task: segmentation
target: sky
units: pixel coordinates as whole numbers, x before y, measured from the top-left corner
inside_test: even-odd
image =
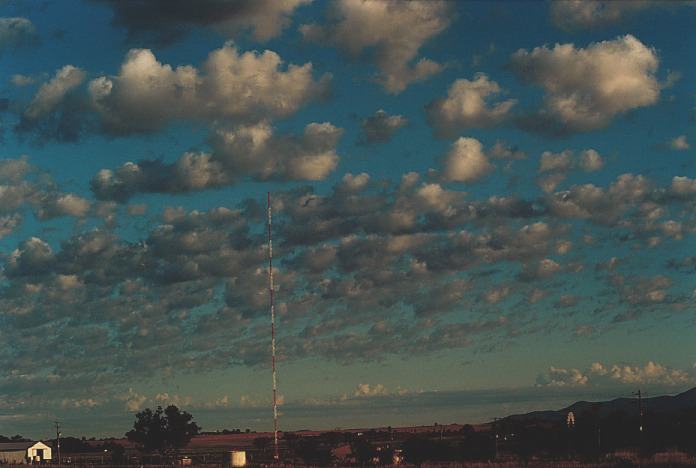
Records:
[[[64,435],[122,436],[142,408],[174,404],[192,413],[203,429],[272,430],[269,298],[267,286],[266,195],[272,196],[281,430],[482,422],[511,413],[566,406],[576,400],[679,393],[696,385],[696,215],[696,56],[696,8],[692,2],[620,1],[479,2],[320,0],[149,0],[0,0],[0,434],[50,438],[53,421],[61,420]]]

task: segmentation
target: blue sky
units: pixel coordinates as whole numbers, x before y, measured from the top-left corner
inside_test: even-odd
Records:
[[[406,2],[343,0],[118,2],[110,0],[0,1],[0,384],[0,433],[46,437],[55,419],[63,420],[66,434],[105,436],[125,433],[138,409],[173,403],[190,410],[205,429],[240,428],[271,429],[268,308],[264,231],[266,191],[273,192],[282,429],[484,421],[507,413],[565,405],[577,399],[624,397],[641,387],[654,394],[682,392],[696,383],[696,347],[691,336],[696,296],[695,219],[696,64],[692,49],[696,10],[690,2],[619,1],[497,2]]]

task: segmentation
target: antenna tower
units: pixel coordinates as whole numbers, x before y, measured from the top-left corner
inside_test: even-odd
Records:
[[[268,275],[270,304],[271,326],[271,344],[272,366],[273,402],[274,432],[274,460],[279,462],[278,439],[278,423],[277,400],[276,354],[275,321],[274,296],[273,259],[272,234],[272,218],[271,195],[268,191],[267,198],[268,230],[268,258],[269,262],[268,269]]]

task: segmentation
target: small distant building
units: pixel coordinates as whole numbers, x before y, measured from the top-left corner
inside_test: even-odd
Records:
[[[0,443],[0,463],[13,464],[38,463],[44,462],[52,459],[52,448],[42,442],[27,441],[29,442],[22,442]]]

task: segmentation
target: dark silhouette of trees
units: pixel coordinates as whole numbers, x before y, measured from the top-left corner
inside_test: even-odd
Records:
[[[193,417],[190,413],[180,410],[173,404],[163,410],[159,405],[155,411],[148,408],[136,414],[136,419],[132,430],[125,434],[129,441],[134,442],[143,451],[156,451],[163,455],[172,449],[180,448],[186,445],[192,438],[200,432],[200,427],[193,421]]]
[[[321,466],[329,466],[332,461],[331,445],[321,443],[321,441],[314,437],[310,437],[308,438],[300,438],[295,441],[294,448],[295,453],[299,457],[308,465]]]
[[[11,436],[6,436],[0,435],[0,443],[17,442],[31,441],[29,440],[31,439],[27,439],[22,436],[18,434],[17,435]]]
[[[371,463],[372,459],[376,456],[376,449],[365,437],[357,436],[350,442],[351,450],[355,458],[357,463],[361,466]]]

